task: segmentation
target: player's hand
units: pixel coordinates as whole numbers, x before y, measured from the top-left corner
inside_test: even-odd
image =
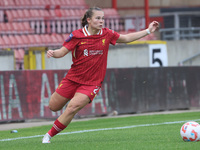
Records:
[[[54,53],[54,50],[48,50],[47,52],[47,56],[48,58],[53,57]]]
[[[150,23],[148,28],[151,33],[155,32],[155,29],[156,31],[159,27],[159,23],[156,21],[154,21]]]

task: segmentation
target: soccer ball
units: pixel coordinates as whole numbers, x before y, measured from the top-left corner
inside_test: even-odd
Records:
[[[200,139],[200,126],[197,122],[191,121],[190,122],[186,122],[185,125],[184,123],[180,130],[180,132],[182,139],[186,142],[195,141],[199,141]]]

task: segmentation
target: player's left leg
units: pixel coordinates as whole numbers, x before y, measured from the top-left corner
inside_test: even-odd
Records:
[[[49,108],[50,110],[55,112],[61,110],[66,104],[70,99],[68,98],[64,98],[66,97],[62,96],[56,92],[54,92],[51,97],[49,103]]]

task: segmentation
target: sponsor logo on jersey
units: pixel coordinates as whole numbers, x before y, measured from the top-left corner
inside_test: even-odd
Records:
[[[84,56],[88,56],[88,50],[86,48],[84,51]]]
[[[89,53],[89,55],[102,55],[103,54],[103,50],[90,50]]]
[[[65,41],[68,42],[72,39],[73,35],[72,32]]]
[[[89,50],[85,49],[83,52],[84,56],[95,55],[103,55],[103,50]]]

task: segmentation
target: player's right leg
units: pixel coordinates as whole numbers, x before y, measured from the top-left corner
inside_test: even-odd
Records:
[[[71,100],[67,106],[65,110],[54,123],[52,127],[44,136],[42,140],[42,143],[50,143],[50,139],[57,134],[66,128],[73,118],[76,113],[80,110],[86,105],[90,102],[90,100],[88,96],[84,94],[80,93],[76,93],[74,97]]]
[[[66,98],[62,96],[56,92],[54,92],[51,97],[51,98],[49,102],[49,106],[50,110],[55,111],[57,111],[63,108],[69,100],[69,99]],[[53,129],[61,128],[62,129],[66,128],[66,126],[62,125],[57,119],[54,123]],[[46,133],[43,138],[42,141],[42,143],[50,143],[50,141],[51,137],[49,133]]]

